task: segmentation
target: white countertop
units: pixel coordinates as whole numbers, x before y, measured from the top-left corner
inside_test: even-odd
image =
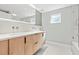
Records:
[[[0,34],[0,41],[5,40],[6,40],[17,37],[30,35],[38,33],[41,33],[45,31],[32,31],[30,32],[20,32],[12,33],[4,34]]]

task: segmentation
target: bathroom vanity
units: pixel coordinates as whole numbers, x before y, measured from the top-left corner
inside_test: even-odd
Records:
[[[0,55],[32,55],[36,53],[41,47],[43,44],[43,40],[44,42],[43,37],[43,33],[45,32],[41,31],[35,31],[31,32],[22,32],[16,33],[4,34],[0,34]]]

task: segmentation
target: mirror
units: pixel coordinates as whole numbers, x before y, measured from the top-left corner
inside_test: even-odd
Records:
[[[38,11],[28,4],[0,4],[0,18],[13,19],[14,20],[27,22],[31,24],[40,25],[42,25],[42,14]]]
[[[29,5],[27,5],[27,7],[26,12],[24,17],[20,18],[20,21],[24,21],[29,23],[34,24],[36,23],[36,10]]]
[[[33,8],[28,4],[0,4],[0,18],[12,19],[15,20],[28,22],[32,24],[35,24],[35,9]]]

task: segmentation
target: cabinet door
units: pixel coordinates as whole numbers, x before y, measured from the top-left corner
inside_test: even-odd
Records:
[[[4,40],[6,41],[0,41],[0,55],[8,55],[8,40]]]
[[[33,53],[33,48],[32,50],[33,44],[33,40],[32,42],[33,37],[30,35],[31,36],[26,36],[26,40],[25,49],[25,54],[28,55],[32,55]]]
[[[12,55],[24,55],[24,37],[18,37],[16,38],[10,39],[9,42],[9,54]]]
[[[38,51],[40,48],[42,44],[42,35],[43,34],[39,33],[34,35],[34,39],[32,40],[34,40],[33,49],[34,53]]]
[[[41,48],[42,44],[43,44],[43,40],[42,33],[38,33],[40,34],[37,34],[38,44],[38,48],[37,46],[38,49]]]
[[[32,35],[26,36],[26,40],[25,49],[25,54],[27,55],[31,55],[35,53],[37,51],[38,51],[41,46],[42,41],[41,43],[42,39],[42,34],[36,34]]]

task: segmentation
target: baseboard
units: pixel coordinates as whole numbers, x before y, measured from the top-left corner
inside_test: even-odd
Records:
[[[54,44],[64,46],[71,47],[71,45],[58,42],[54,41],[46,40],[46,43],[49,44]]]

